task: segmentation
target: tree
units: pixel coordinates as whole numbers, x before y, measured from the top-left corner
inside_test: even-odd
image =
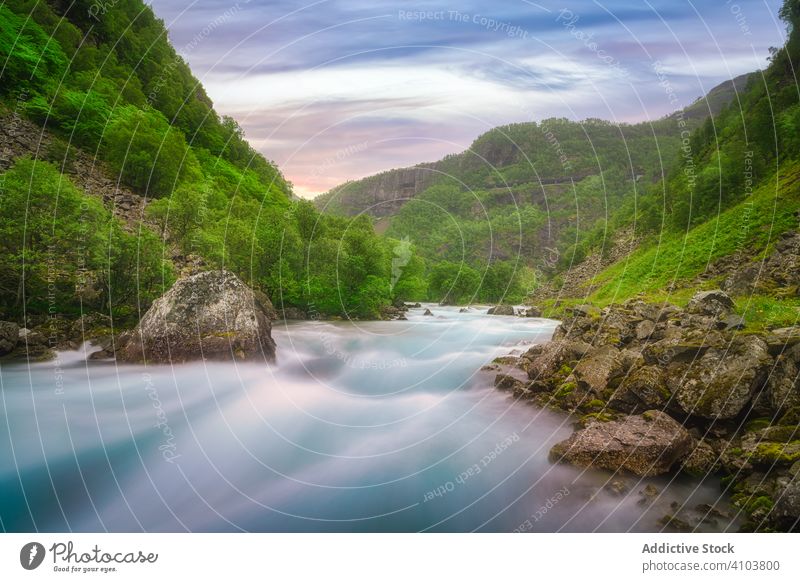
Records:
[[[104,150],[107,158],[128,184],[153,197],[167,196],[186,177],[198,178],[199,168],[193,154],[189,151],[184,138],[180,132],[171,128],[160,113],[153,111],[143,111],[131,106],[125,106],[115,113],[104,140]]]

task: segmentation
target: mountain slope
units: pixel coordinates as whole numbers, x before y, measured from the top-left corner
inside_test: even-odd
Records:
[[[738,94],[751,76],[744,75],[715,87],[704,100],[699,100],[680,114],[649,123],[629,125],[589,119],[579,123],[560,118],[498,127],[478,137],[468,151],[428,164],[387,172],[340,186],[314,200],[317,207],[328,213],[352,215],[362,212],[380,218],[379,228],[391,237],[410,240],[428,263],[428,299],[455,301],[519,301],[533,287],[540,286],[545,278],[575,267],[597,251],[594,270],[605,265],[638,234],[631,224],[640,202],[655,198],[663,179],[672,174],[681,163],[681,131],[702,127],[704,111],[721,112]],[[462,279],[482,282],[473,290],[467,282],[456,286],[464,292],[454,293],[436,282],[457,280],[459,272]]]
[[[340,185],[315,199],[315,205],[328,212],[355,214],[363,211],[373,216],[382,217],[395,214],[404,203],[447,176],[459,179],[473,189],[510,187],[526,183],[559,183],[573,181],[613,168],[636,177],[664,165],[667,169],[673,161],[668,155],[659,160],[658,147],[667,152],[674,151],[680,129],[675,123],[665,120],[649,123],[615,125],[608,122],[590,119],[578,124],[564,119],[546,119],[540,122],[519,123],[495,128],[479,136],[466,152],[449,156],[440,161],[387,171]],[[708,116],[717,114],[743,91],[752,74],[744,74],[715,87],[680,113],[669,116],[668,120],[686,119],[692,124],[700,123]]]
[[[6,260],[0,261],[0,317],[27,323],[48,316],[48,289],[54,289],[59,315],[67,318],[96,309],[132,323],[173,278],[172,258],[182,270],[223,267],[235,272],[249,284],[273,297],[280,306],[328,314],[375,318],[393,298],[391,279],[392,242],[376,236],[369,221],[320,215],[311,204],[296,200],[279,169],[250,146],[234,119],[218,115],[199,81],[169,43],[165,26],[141,0],[121,0],[110,3],[13,0],[0,6],[0,105],[6,130],[0,136],[2,183],[13,185],[0,202],[0,252]],[[78,217],[56,204],[60,191],[79,206],[101,201],[99,229],[106,238],[86,237],[68,228]],[[44,220],[32,234],[24,218],[32,195],[41,203],[58,241],[53,254],[43,244],[53,239]]]

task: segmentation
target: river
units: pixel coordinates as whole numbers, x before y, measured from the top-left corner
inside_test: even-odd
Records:
[[[492,387],[493,375],[479,370],[495,357],[549,340],[557,321],[487,315],[484,307],[460,314],[458,308],[432,306],[433,318],[411,309],[407,322],[278,322],[272,331],[279,351],[276,365],[208,363],[147,367],[86,360],[86,350],[60,353],[57,360],[33,365],[2,363],[0,375],[0,528],[14,531],[660,531],[660,517],[708,503],[728,512],[716,478],[702,482],[682,476],[641,479],[549,463],[548,448],[571,433],[573,419],[518,400]],[[734,529],[735,520],[720,517],[690,524],[699,531]],[[660,492],[648,502],[641,493],[650,484]],[[611,481],[622,481],[627,492],[612,491]]]

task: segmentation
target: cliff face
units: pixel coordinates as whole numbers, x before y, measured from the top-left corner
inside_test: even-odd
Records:
[[[392,216],[408,200],[412,198],[431,185],[441,175],[436,168],[437,164],[421,164],[417,166],[387,171],[361,180],[348,182],[334,189],[317,199],[316,203],[320,210],[332,210],[338,213],[353,215],[364,212],[376,217]]]

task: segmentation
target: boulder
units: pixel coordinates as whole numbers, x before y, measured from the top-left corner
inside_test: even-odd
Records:
[[[267,315],[270,320],[273,321],[278,319],[278,314],[267,294],[258,289],[253,289],[254,298],[257,303],[256,307],[260,307]]]
[[[766,394],[771,410],[779,414],[789,410],[794,407],[800,406],[800,345],[795,345],[784,353],[779,355],[767,382]]]
[[[425,316],[433,316],[433,314],[430,309],[426,308],[423,314]]]
[[[516,393],[525,393],[526,391],[527,378],[522,374],[517,373],[513,370],[506,370],[496,375],[494,380],[494,384],[497,389],[512,391]]]
[[[681,310],[675,306],[668,303],[648,303],[638,299],[625,304],[632,312],[637,317],[643,320],[649,320],[655,322],[662,322],[667,320]]]
[[[275,344],[271,336],[271,324],[267,314],[255,298],[252,290],[235,275],[226,271],[207,271],[180,279],[161,297],[156,300],[133,331],[130,341],[116,354],[119,360],[130,362],[177,363],[200,359],[225,360],[254,360],[262,358],[272,362],[275,356]]]
[[[583,342],[561,341],[534,346],[522,357],[527,363],[523,364],[530,379],[547,383],[562,367],[582,358],[592,347]]]
[[[773,510],[772,517],[784,531],[797,531],[800,527],[800,480],[796,475],[779,494]]]
[[[579,387],[598,395],[607,387],[610,381],[623,373],[622,359],[619,349],[608,345],[599,348],[595,348],[585,354],[576,365],[572,372],[572,377]]]
[[[726,317],[722,319],[717,323],[717,327],[727,331],[737,330],[741,330],[745,328],[745,321],[743,317],[739,315],[735,314],[731,314]]]
[[[663,408],[669,400],[671,395],[666,386],[663,367],[653,365],[645,365],[634,369],[631,373],[624,378],[609,400],[609,406],[617,410],[630,413]]]
[[[526,317],[530,317],[537,318],[542,317],[542,309],[536,306],[531,306],[524,310],[523,315]]]
[[[642,351],[642,355],[648,364],[666,365],[674,361],[683,362],[690,362],[701,356],[708,350],[712,348],[721,348],[725,346],[725,339],[718,331],[692,328],[686,329],[674,327],[668,327],[665,339],[647,344]]]
[[[792,326],[794,327],[781,328],[770,330],[764,338],[769,348],[771,354],[776,355],[780,354],[785,350],[800,343],[800,326]]]
[[[509,305],[498,305],[488,309],[487,314],[494,315],[514,316],[514,310],[513,306]]]
[[[763,383],[772,360],[769,355],[767,346],[764,341],[755,336],[740,336],[734,338],[728,347],[709,349],[697,360],[682,367],[670,368],[667,386],[675,396],[677,402],[685,413],[714,420],[736,418],[750,402],[756,389]]]
[[[395,320],[406,319],[405,317],[404,310],[390,305],[387,306],[383,306],[380,311],[382,318],[386,320]]]
[[[644,320],[636,325],[635,332],[636,339],[641,340],[646,340],[650,338],[655,330],[656,326],[654,322],[650,320]]]
[[[575,465],[605,469],[615,471],[624,469],[640,476],[652,476],[668,472],[675,463],[683,459],[691,451],[692,439],[683,426],[664,413],[656,410],[652,410],[639,415],[626,417],[621,420],[605,422],[592,421],[584,428],[552,448],[550,454],[552,460],[568,462]]]
[[[734,308],[734,303],[730,296],[721,290],[712,290],[699,292],[694,295],[687,305],[686,311],[691,314],[706,315],[718,318],[722,318],[730,314]]]
[[[46,329],[41,327],[29,331],[19,339],[15,350],[9,356],[30,361],[42,361],[52,359],[55,355],[54,349],[55,340]]]
[[[4,355],[9,353],[14,350],[20,337],[20,331],[17,323],[5,321],[0,321],[0,355]]]
[[[692,450],[682,463],[682,470],[686,473],[694,476],[703,478],[717,470],[719,461],[719,456],[712,446],[708,442],[701,440],[695,444]]]
[[[69,332],[69,339],[79,344],[83,342],[109,333],[112,326],[112,321],[110,316],[99,313],[86,313],[72,323]]]
[[[588,304],[580,304],[582,305],[577,305],[570,308],[568,310],[573,316],[577,317],[581,317],[596,318],[600,316],[600,310],[595,306]]]

